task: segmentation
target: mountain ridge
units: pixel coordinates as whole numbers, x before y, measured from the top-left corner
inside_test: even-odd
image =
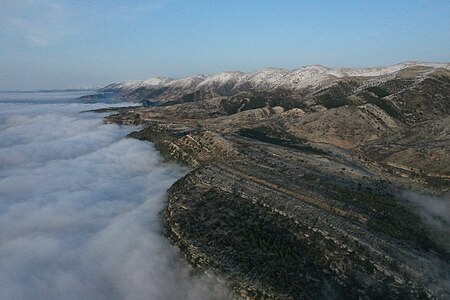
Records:
[[[108,97],[112,97],[121,101],[128,101],[141,102],[151,105],[174,101],[179,101],[182,97],[193,93],[197,93],[194,98],[198,99],[213,95],[230,96],[246,91],[274,92],[283,90],[290,93],[301,94],[347,79],[366,80],[367,83],[386,80],[403,70],[411,68],[423,68],[432,71],[438,69],[450,69],[450,63],[404,62],[395,65],[384,67],[356,68],[329,68],[319,65],[306,66],[294,69],[272,68],[264,68],[253,72],[229,71],[206,75],[197,75],[176,79],[165,77],[154,77],[144,80],[131,80],[110,84],[98,90],[98,95],[89,95],[82,98],[89,100]]]
[[[145,80],[130,80],[109,84],[98,91],[108,91],[122,89],[131,89],[143,87],[153,87],[172,86],[176,82],[183,82],[190,79],[195,78],[212,81],[220,81],[222,82],[242,76],[241,80],[250,79],[256,76],[260,76],[265,73],[270,73],[266,75],[282,74],[284,76],[292,74],[304,73],[321,74],[331,75],[339,78],[346,77],[355,77],[359,76],[366,77],[382,76],[396,72],[408,67],[419,66],[438,68],[450,68],[450,63],[444,63],[424,62],[416,61],[406,61],[395,65],[378,67],[356,68],[331,68],[320,65],[310,65],[299,68],[290,69],[273,67],[266,67],[253,72],[231,71],[225,71],[208,75],[199,74],[191,76],[175,79],[168,77],[151,77]],[[201,87],[202,82],[198,83]]]

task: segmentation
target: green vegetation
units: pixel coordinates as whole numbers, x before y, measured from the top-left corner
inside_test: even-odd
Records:
[[[239,195],[212,189],[199,196],[189,210],[189,217],[179,215],[171,221],[185,229],[186,239],[196,241],[209,257],[215,257],[215,267],[232,274],[242,276],[240,280],[253,280],[259,283],[268,290],[276,291],[280,295],[288,297],[301,298],[313,298],[320,294],[321,288],[328,276],[314,263],[322,258],[321,253],[317,249],[313,251],[286,227],[281,227],[273,220],[274,214],[266,208],[243,200]],[[239,273],[232,271],[239,266]],[[223,253],[217,258],[218,251]]]
[[[224,109],[227,114],[230,115],[234,114],[238,112],[252,109],[261,108],[268,106],[269,104],[266,98],[262,96],[251,96],[247,97],[238,95],[229,99],[225,99],[221,101],[221,105]]]
[[[298,150],[305,152],[317,154],[326,154],[326,152],[308,145],[304,144],[304,141],[285,131],[271,127],[261,126],[262,127],[250,128],[243,128],[238,131],[238,134],[242,136],[258,140],[264,142],[286,147]]]
[[[350,243],[354,251],[349,252],[344,248],[339,247],[330,239],[325,239],[321,233],[276,213],[267,207],[244,198],[236,192],[227,192],[214,188],[208,190],[188,189],[179,190],[187,179],[182,179],[171,188],[171,197],[178,192],[183,195],[183,199],[189,199],[186,204],[190,209],[177,209],[171,213],[166,210],[166,219],[170,228],[173,224],[181,230],[183,236],[181,240],[176,236],[171,237],[181,243],[182,250],[187,251],[187,245],[192,243],[198,246],[202,255],[191,253],[187,256],[196,265],[203,265],[199,258],[208,257],[208,266],[232,276],[235,282],[256,287],[252,292],[252,296],[257,299],[269,291],[284,299],[322,299],[325,286],[331,289],[334,295],[338,299],[379,298],[391,294],[397,299],[410,299],[413,292],[409,286],[395,288],[399,294],[393,293],[393,277],[387,277],[381,281],[372,281],[371,276],[378,271],[370,260],[362,259],[360,255],[365,253],[365,249],[356,243]],[[344,272],[346,280],[342,282],[336,278],[340,272]],[[338,265],[349,267],[346,271],[341,269],[337,274],[335,269]],[[173,199],[176,203],[184,203]]]
[[[329,94],[323,94],[317,97],[317,103],[322,105],[326,107],[327,109],[341,107],[350,103],[346,97],[336,97]]]
[[[364,92],[363,97],[364,100],[377,106],[381,109],[385,111],[388,115],[398,120],[402,120],[403,118],[401,114],[391,103],[384,99],[377,97],[370,95],[372,94],[365,93]]]
[[[379,193],[374,190],[366,188],[352,189],[328,183],[325,183],[327,189],[334,192],[336,199],[354,207],[369,216],[369,226],[376,230],[389,235],[397,239],[411,243],[427,251],[431,249],[439,253],[445,254],[444,249],[437,245],[430,237],[430,233],[423,224],[419,216],[412,211],[392,195]]]
[[[243,111],[260,108],[280,106],[287,110],[294,108],[303,108],[304,104],[297,100],[291,98],[287,95],[283,94],[282,92],[278,93],[264,93],[260,92],[260,93],[251,94],[247,93],[242,94],[238,94],[232,97],[222,100],[220,104],[228,115],[234,114],[240,111]]]
[[[377,86],[371,86],[373,87],[369,87],[365,90],[369,90],[367,91],[374,93],[377,97],[382,98],[390,95],[390,93],[384,89]]]
[[[350,81],[348,82],[341,82],[325,89],[320,92],[316,97],[317,104],[320,104],[326,107],[327,109],[340,107],[351,104],[351,102],[347,97],[352,94],[354,89],[360,85],[354,81]]]
[[[136,89],[131,93],[126,96],[140,101],[144,101],[146,103],[152,103],[145,100],[151,100],[157,98],[166,92],[168,89],[167,87],[157,88],[159,89],[154,89],[143,87],[141,87]]]

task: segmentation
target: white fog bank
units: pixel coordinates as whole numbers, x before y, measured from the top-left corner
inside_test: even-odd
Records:
[[[0,299],[97,299],[157,300],[162,299],[231,299],[231,294],[224,287],[203,276],[193,276],[189,267],[180,259],[180,255],[162,234],[159,214],[164,208],[165,192],[171,184],[185,174],[186,170],[163,162],[150,143],[124,138],[134,128],[103,124],[102,115],[91,113],[80,114],[79,111],[106,106],[98,104],[55,103],[51,104],[2,102],[0,98]]]
[[[437,240],[443,246],[450,252],[450,194],[444,194],[439,197],[411,192],[403,192],[402,197],[411,203],[415,210],[420,216],[425,224],[438,233]]]

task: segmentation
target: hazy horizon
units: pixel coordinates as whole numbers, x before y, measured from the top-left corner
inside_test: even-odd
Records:
[[[0,90],[60,89],[102,86],[112,82],[160,76],[178,78],[196,74],[209,74],[230,70],[249,72],[267,67],[296,68],[306,65],[320,64],[329,67],[358,67],[385,66],[407,61],[450,62],[450,18],[450,3],[446,1],[342,1],[338,3],[327,1],[297,1],[289,0],[281,2],[263,1],[229,1],[225,2],[165,0],[141,1],[106,1],[34,0],[0,0],[0,86]]]

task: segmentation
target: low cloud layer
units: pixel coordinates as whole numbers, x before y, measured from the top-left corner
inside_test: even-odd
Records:
[[[435,237],[450,253],[450,194],[443,195],[439,197],[428,195],[411,192],[403,192],[402,197],[410,202],[421,217],[424,223],[439,234]]]
[[[203,276],[193,276],[189,266],[183,263],[178,253],[161,233],[159,213],[163,208],[166,189],[186,172],[176,166],[163,163],[151,144],[123,138],[131,129],[102,123],[101,117],[92,113],[82,114],[77,112],[99,106],[76,104],[25,104],[4,103],[0,102],[0,299],[183,299],[230,299],[229,292],[213,280]]]

